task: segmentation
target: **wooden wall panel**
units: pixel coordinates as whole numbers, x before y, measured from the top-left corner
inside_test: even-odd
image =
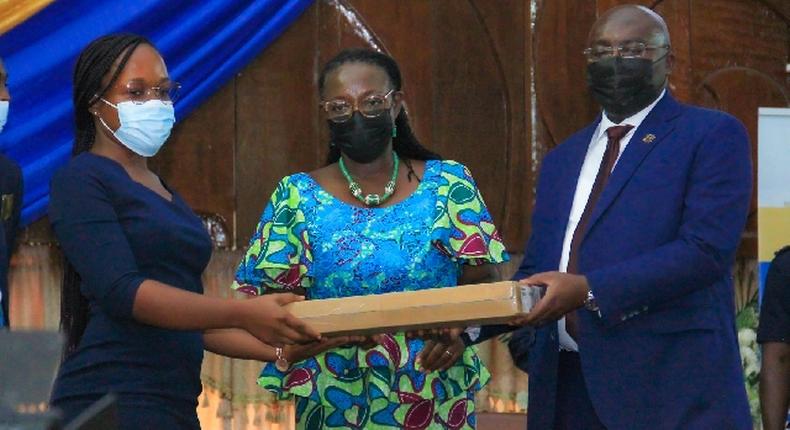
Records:
[[[314,74],[316,81],[321,67],[333,56],[341,49],[341,35],[347,19],[343,14],[339,12],[338,7],[343,5],[338,1],[317,1],[312,8],[317,10],[316,50],[313,54],[316,64],[316,70]],[[328,152],[328,146],[330,138],[328,128],[322,118],[321,123],[316,123],[317,132],[320,145],[320,160],[324,161]],[[366,45],[361,41],[354,45],[360,47]]]
[[[509,110],[509,130],[506,159],[503,166],[506,170],[506,183],[495,185],[504,188],[504,206],[496,209],[502,211],[497,220],[504,238],[509,249],[519,252],[523,249],[525,240],[529,231],[529,223],[534,198],[535,174],[537,166],[533,165],[532,155],[535,143],[532,139],[532,47],[531,8],[528,1],[493,2],[489,1],[475,1],[475,6],[489,34],[502,70]],[[503,7],[510,12],[506,14],[501,13]]]
[[[318,95],[314,89],[316,37],[317,9],[311,8],[256,60],[245,68],[237,79],[237,124],[236,178],[237,182],[236,197],[237,222],[236,243],[240,246],[245,246],[253,232],[262,211],[279,179],[291,173],[315,169],[319,164],[317,111]]]
[[[788,56],[788,23],[759,0],[742,0],[738,1],[724,0],[691,0],[692,44],[694,52],[693,81],[700,84],[710,73],[725,67],[743,67],[760,71],[778,82],[783,82],[786,77],[785,66]]]
[[[547,149],[551,149],[593,120],[599,111],[586,88],[586,60],[582,53],[587,44],[588,33],[597,16],[595,2],[580,2],[572,0],[545,0],[540,3],[535,30],[535,87],[539,120],[539,141],[541,146]]]

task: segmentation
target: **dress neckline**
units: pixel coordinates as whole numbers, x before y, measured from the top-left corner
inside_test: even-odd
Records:
[[[342,206],[357,210],[384,211],[399,207],[409,202],[424,192],[428,186],[427,183],[432,180],[434,175],[436,174],[435,170],[442,160],[425,160],[425,169],[421,181],[412,193],[401,201],[385,206],[377,206],[371,207],[359,206],[346,202],[328,191],[322,186],[307,172],[302,172],[295,174],[305,177],[307,181],[313,184],[318,192],[329,197],[332,201],[336,202]]]
[[[87,154],[94,158],[105,160],[111,165],[121,170],[127,179],[134,184],[160,199],[168,204],[173,205],[177,205],[177,195],[166,183],[159,175],[156,175],[160,183],[170,194],[171,198],[168,199],[150,188],[139,182],[134,180],[120,163],[114,159],[90,152],[86,152],[83,154]]]

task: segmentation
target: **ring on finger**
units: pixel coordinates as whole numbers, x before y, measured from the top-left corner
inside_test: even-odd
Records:
[[[276,359],[275,364],[275,368],[280,371],[284,372],[288,371],[290,367],[290,363],[288,361],[285,357],[284,350],[282,347],[276,347],[275,350]]]

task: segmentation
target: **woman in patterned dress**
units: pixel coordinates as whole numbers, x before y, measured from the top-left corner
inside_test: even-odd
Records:
[[[311,173],[298,173],[282,178],[268,204],[237,272],[234,288],[252,295],[288,290],[305,294],[310,300],[446,287],[493,280],[494,265],[508,260],[508,255],[468,168],[457,162],[445,160],[420,145],[412,133],[402,104],[401,77],[396,62],[387,55],[364,49],[343,51],[324,66],[318,82],[331,137],[328,165]],[[364,342],[330,348],[327,340],[310,345],[285,347],[279,365],[267,364],[258,381],[260,385],[284,398],[296,397],[297,428],[463,429],[475,427],[474,395],[491,377],[472,347],[467,348],[455,335],[425,339],[408,337],[403,333],[379,335]]]

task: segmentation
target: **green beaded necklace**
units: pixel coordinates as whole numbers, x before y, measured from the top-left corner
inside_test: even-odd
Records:
[[[368,194],[363,196],[361,187],[351,176],[346,167],[342,156],[339,160],[339,166],[343,175],[349,184],[349,190],[354,197],[367,206],[378,206],[382,204],[391,197],[395,190],[396,183],[399,165],[399,159],[396,153],[393,151],[394,165],[390,181],[385,186],[383,195],[375,194]]]

